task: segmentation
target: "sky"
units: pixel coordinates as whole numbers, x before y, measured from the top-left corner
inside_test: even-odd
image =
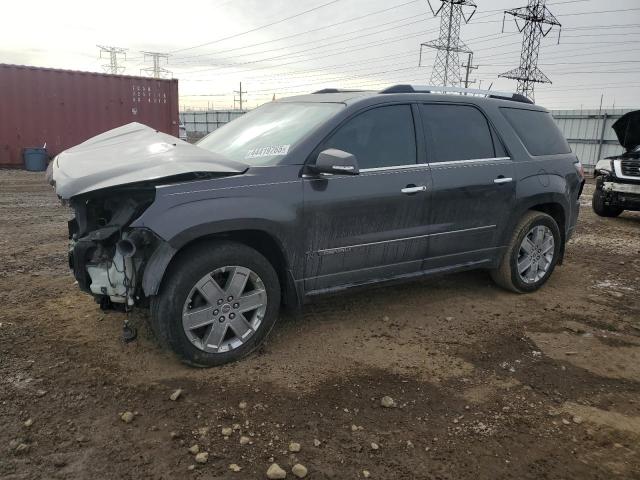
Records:
[[[151,62],[140,51],[169,52],[165,67],[179,82],[181,108],[232,108],[242,81],[244,107],[253,108],[275,98],[310,92],[325,87],[379,89],[398,83],[429,84],[436,51],[424,48],[420,67],[420,44],[437,38],[441,18],[433,16],[426,0],[285,0],[133,1],[113,0],[97,7],[95,2],[26,0],[4,4],[3,27],[0,31],[0,62],[89,71],[104,71],[97,44],[128,48],[120,63],[127,75],[141,75]],[[538,65],[553,84],[537,84],[535,102],[551,109],[588,108],[609,107],[640,108],[640,0],[547,0],[547,6],[562,25],[559,43],[557,27],[542,40]],[[522,38],[512,17],[507,16],[503,24],[504,10],[525,5],[527,0],[475,0],[477,8],[470,21],[461,25],[461,39],[474,53],[473,64],[479,67],[470,73],[471,87],[515,92],[517,82],[497,76],[519,65]],[[435,9],[441,0],[430,0]],[[466,64],[466,55],[459,59]]]

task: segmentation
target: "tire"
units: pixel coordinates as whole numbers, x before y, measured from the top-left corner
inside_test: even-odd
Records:
[[[490,272],[493,279],[498,285],[508,290],[518,293],[528,293],[539,289],[548,279],[552,273],[560,256],[562,239],[558,225],[552,217],[544,213],[536,211],[528,211],[522,218],[515,228],[507,247],[500,261],[498,268]],[[539,232],[544,232],[541,243],[543,253],[533,248],[533,256],[539,260],[532,261],[529,269],[525,269],[521,275],[518,262],[520,258],[521,266],[526,266],[527,260],[531,260],[531,256],[527,256],[525,248],[537,247],[537,243],[529,241]],[[551,247],[548,242],[550,236],[553,240]],[[529,239],[525,246],[525,236]],[[534,272],[539,266],[540,270]],[[552,252],[552,256],[547,255]],[[523,279],[523,275],[528,279]]]
[[[196,246],[179,253],[166,272],[158,295],[151,299],[151,326],[160,343],[168,346],[187,364],[199,367],[217,366],[237,360],[249,354],[263,343],[273,327],[278,317],[281,295],[278,275],[269,261],[257,251],[243,244],[232,242],[214,242]],[[255,304],[259,306],[254,310],[245,310]],[[235,298],[226,295],[239,291]]]
[[[592,207],[594,211],[598,216],[605,217],[616,217],[620,215],[624,210],[623,208],[609,205],[606,205],[605,201],[605,197],[599,185],[597,185],[592,198]]]

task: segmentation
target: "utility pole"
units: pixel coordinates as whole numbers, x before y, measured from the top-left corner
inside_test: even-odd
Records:
[[[473,63],[473,53],[469,51],[468,55],[467,64],[462,64],[462,68],[463,66],[466,70],[466,73],[464,83],[464,88],[468,88],[469,84],[472,83],[476,83],[476,80],[471,81],[469,80],[470,70],[474,70],[478,69],[478,66],[474,66]]]
[[[104,64],[102,65],[106,72],[113,74],[118,74],[124,72],[125,67],[119,65],[119,55],[123,55],[126,61],[126,53],[128,49],[119,47],[99,45],[95,45],[100,49],[99,57],[100,59],[104,58],[102,54],[108,54],[109,64]]]
[[[239,82],[239,90],[237,91],[233,91],[234,94],[238,93],[239,95],[239,110],[242,111],[243,103],[243,99],[242,95],[247,93],[247,92],[242,90],[242,82]],[[235,109],[236,99],[235,94],[234,97],[234,107]]]
[[[140,70],[141,74],[145,72],[151,73],[152,78],[164,78],[171,75],[173,73],[169,70],[161,67],[161,62],[163,58],[167,64],[168,62],[169,53],[154,52],[144,51],[140,53],[144,54],[144,60],[145,62],[149,56],[152,60],[152,66],[144,68]]]
[[[470,21],[477,7],[472,0],[440,0],[441,4],[437,11],[432,8],[430,0],[426,0],[434,16],[440,15],[440,31],[438,39],[421,44],[419,66],[422,64],[422,53],[424,47],[435,49],[437,52],[432,71],[430,84],[441,86],[457,86],[461,83],[459,53],[471,54],[470,50],[460,39],[460,31],[462,20],[466,23]],[[462,10],[467,7],[468,15]]]
[[[558,36],[558,44],[560,39],[561,24],[545,5],[545,0],[529,0],[526,7],[521,7],[505,11],[503,17],[503,33],[504,31],[504,21],[507,14],[513,16],[519,32],[523,33],[520,62],[520,66],[499,75],[501,77],[517,80],[517,92],[533,100],[535,83],[553,83],[537,66],[541,40],[548,35],[555,25],[559,27]],[[525,23],[520,24],[518,20]]]

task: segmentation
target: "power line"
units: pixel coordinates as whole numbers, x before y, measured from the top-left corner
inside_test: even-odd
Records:
[[[232,52],[237,50],[259,46],[305,35],[348,23],[399,8],[407,5],[416,3],[422,0],[412,0],[391,7],[375,11],[367,14],[337,22],[324,26],[274,39],[229,49],[195,55],[180,57],[183,58],[191,58],[215,55]],[[364,29],[374,28],[377,26],[382,26],[399,21],[415,18],[415,15],[398,20],[377,25],[373,27],[365,27]]]
[[[476,4],[471,0],[441,0],[440,8],[434,12],[430,0],[426,0],[435,18],[440,14],[440,34],[438,39],[421,44],[419,65],[421,64],[422,52],[423,47],[431,48],[437,51],[431,75],[431,85],[458,86],[460,82],[460,72],[459,53],[471,54],[470,50],[460,38],[460,31],[462,20],[467,24],[476,11]],[[471,11],[465,15],[464,13],[464,7],[468,7]]]
[[[361,33],[363,29],[359,29],[341,34],[333,36],[334,41],[324,45],[314,47],[310,49],[301,51],[303,52],[332,45],[341,44],[347,41],[354,40],[358,40],[364,37],[375,35],[399,28],[400,28],[419,23],[424,23],[424,19],[420,19],[398,25],[393,27],[364,34]],[[279,47],[271,49],[254,52],[237,54],[230,58],[234,58],[255,55],[285,50],[289,47]],[[319,41],[317,40],[296,44],[296,47],[300,47],[308,45],[314,45]],[[356,34],[356,37],[340,40],[334,40],[337,38],[349,35]],[[180,64],[188,63],[188,59],[186,62],[177,62]],[[386,24],[398,22],[394,21],[393,22],[389,22]],[[223,58],[220,60],[225,60],[228,58]],[[407,18],[416,18],[414,16]],[[275,59],[280,57],[271,57]],[[288,54],[282,55],[287,56]]]
[[[242,90],[242,82],[239,82],[239,90],[233,92],[234,94],[238,93],[239,95],[239,110],[243,112],[243,94],[246,94],[247,92]],[[235,95],[234,96],[234,108],[235,110],[236,99]]]
[[[336,64],[337,63],[333,63],[329,66],[333,72],[338,67],[343,67],[375,63],[379,61],[409,57],[415,58],[415,54],[411,53],[386,55],[375,57],[361,61]],[[288,70],[283,73],[274,73],[263,75],[254,75],[249,78],[253,79],[270,78],[274,77],[281,78],[285,74],[289,80],[298,74],[304,78],[309,77],[308,73],[315,72],[326,72],[328,67],[319,67],[311,70],[307,69],[301,70]],[[492,58],[518,52],[519,50],[510,51],[482,57],[484,59]],[[200,79],[183,79],[183,81],[211,82],[212,78]],[[563,52],[559,54],[550,53],[547,58],[563,57],[567,54]],[[594,52],[593,49],[583,49],[573,56],[581,55],[585,52]],[[471,41],[493,36],[499,34],[491,34],[480,37],[473,37]],[[596,51],[595,54],[609,54],[610,48],[605,51]],[[488,49],[476,49],[477,53]],[[494,50],[499,47],[493,46],[489,49]],[[621,53],[630,51],[630,50],[617,51]],[[474,42],[477,44],[482,43],[483,40]],[[236,73],[234,72],[224,72],[221,74]],[[517,35],[517,33],[507,34],[510,35]],[[504,45],[507,46],[512,44],[510,43]],[[340,72],[343,73],[352,73],[350,72]],[[279,67],[279,64],[274,67]],[[572,30],[568,28],[565,30]]]
[[[279,24],[292,19],[297,18],[311,12],[316,11],[327,6],[337,3],[342,0],[332,0],[328,2],[304,11],[267,24],[262,25],[243,32],[214,40],[197,45],[174,50],[170,53],[175,53],[199,48],[242,36],[259,30]]]
[[[554,26],[562,27],[560,23],[545,5],[545,0],[529,0],[527,6],[505,11],[505,15],[513,16],[519,31],[523,33],[523,39],[520,60],[520,66],[499,75],[501,77],[517,80],[517,92],[532,99],[534,98],[534,83],[552,83],[549,79],[537,66],[541,39],[547,36]],[[518,23],[518,19],[525,21],[521,27]]]
[[[140,69],[141,75],[144,71],[152,74],[153,78],[164,78],[171,75],[171,71],[162,67],[161,66],[161,61],[164,59],[167,64],[169,55],[170,54],[166,53],[142,51],[145,62],[148,56],[152,59],[152,66]]]
[[[129,49],[118,47],[112,46],[96,45],[100,49],[99,58],[103,59],[103,53],[108,54],[109,64],[102,65],[106,72],[113,74],[118,74],[124,72],[125,68],[124,66],[119,65],[119,56],[122,55],[126,61],[126,53]]]

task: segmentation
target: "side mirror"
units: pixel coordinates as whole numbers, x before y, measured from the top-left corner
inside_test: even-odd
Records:
[[[341,175],[355,175],[359,174],[358,162],[355,155],[338,149],[327,149],[319,153],[315,165],[310,166],[313,170],[319,173],[325,173]]]

